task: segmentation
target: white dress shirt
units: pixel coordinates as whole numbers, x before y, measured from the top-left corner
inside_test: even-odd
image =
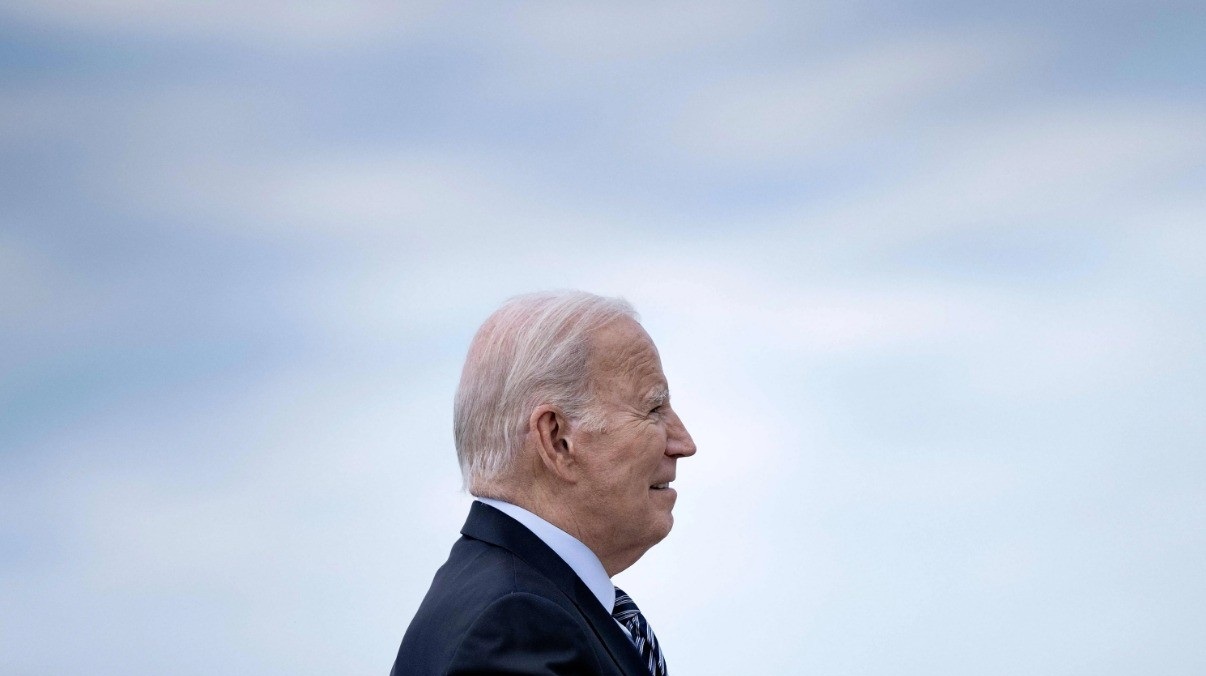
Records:
[[[615,604],[615,588],[598,557],[584,544],[569,534],[535,514],[523,508],[504,501],[489,498],[477,497],[476,500],[495,508],[514,519],[527,528],[559,556],[585,584],[610,616],[613,612]],[[631,640],[631,635],[626,627],[617,621],[616,623]]]

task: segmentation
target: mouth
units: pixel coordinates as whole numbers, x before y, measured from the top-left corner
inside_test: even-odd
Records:
[[[651,485],[650,488],[652,490],[665,490],[669,489],[669,482],[665,482],[663,483],[659,483]]]

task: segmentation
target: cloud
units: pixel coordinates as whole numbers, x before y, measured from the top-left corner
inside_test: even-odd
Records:
[[[951,8],[960,33],[901,30],[935,16],[868,16],[866,7],[621,2],[451,8],[365,2],[322,6],[23,1],[5,6],[33,59],[0,94],[0,133],[11,156],[0,248],[0,306],[19,404],[20,448],[1,454],[0,649],[26,671],[331,673],[382,670],[465,514],[449,433],[450,394],[471,331],[505,295],[538,288],[579,287],[630,298],[659,344],[676,400],[701,449],[681,466],[678,526],[629,576],[683,673],[789,672],[1057,672],[1108,644],[1160,650],[1166,671],[1184,671],[1201,653],[1166,645],[1202,606],[1191,555],[1202,551],[1199,463],[1202,269],[1201,102],[1155,86],[1141,92],[1110,74],[1067,82],[1068,54],[1086,54],[1081,38],[1053,25],[989,23],[981,7]],[[723,648],[737,626],[751,627],[760,664]],[[279,51],[254,65],[214,56],[257,47]],[[1147,25],[1163,45],[1182,39]]]
[[[1181,167],[1206,144],[1206,136],[1194,122],[1202,113],[1189,106],[1168,106],[1151,100],[1097,101],[1053,106],[1037,106],[1003,118],[971,123],[933,138],[926,144],[930,160],[919,170],[917,180],[899,185],[886,199],[876,200],[873,209],[910,218],[922,214],[938,216],[947,222],[997,220],[1029,221],[1041,214],[1046,218],[1096,211],[1114,196],[1126,197],[1143,193],[1148,186],[1139,183]]]
[[[918,138],[908,159],[896,158],[890,167],[828,197],[793,201],[762,217],[746,250],[765,248],[778,260],[794,259],[798,267],[864,266],[871,262],[890,263],[895,255],[918,246],[942,247],[949,238],[983,237],[987,246],[1047,247],[1046,264],[1071,264],[1098,243],[1113,252],[1141,233],[1181,227],[1186,211],[1170,212],[1169,200],[1192,212],[1194,208],[1173,181],[1206,148],[1206,137],[1193,122],[1201,113],[1192,104],[1171,105],[1138,99],[1126,101],[1084,101],[1040,104],[1012,115],[969,119]]]
[[[157,0],[103,0],[96,2],[73,0],[50,0],[46,2],[21,1],[6,4],[5,13],[26,22],[56,28],[125,38],[142,37],[229,41],[266,48],[348,47],[364,41],[383,42],[407,35],[437,12],[440,3],[422,1],[399,3],[372,0],[326,3],[296,3],[272,0],[251,5],[228,1],[182,4]]]
[[[0,529],[13,536],[0,559],[7,608],[22,612],[3,640],[10,655],[32,656],[29,666],[90,662],[101,667],[153,673],[159,661],[175,656],[192,664],[220,665],[224,657],[212,653],[213,641],[260,664],[263,673],[294,673],[317,668],[369,670],[388,659],[400,635],[397,607],[418,605],[419,585],[400,590],[385,582],[398,576],[428,578],[459,525],[467,499],[459,493],[456,464],[447,428],[430,421],[450,418],[451,378],[420,381],[411,370],[365,379],[318,368],[282,372],[250,383],[226,382],[208,392],[191,391],[140,405],[140,415],[98,416],[44,440],[36,461],[7,466],[3,482],[6,507]],[[330,602],[325,612],[311,612],[315,592]],[[63,631],[73,635],[69,646],[59,645]],[[24,637],[25,645],[9,643],[9,637]]]
[[[34,353],[68,349],[81,343],[83,334],[105,327],[111,328],[120,321],[119,316],[127,304],[120,298],[114,297],[110,283],[90,279],[48,252],[17,236],[0,236],[0,325],[5,332],[0,344],[5,352],[0,363],[10,362],[11,374],[16,374],[23,361]]]
[[[684,0],[660,0],[653,2],[622,1],[597,3],[583,1],[523,5],[515,16],[516,38],[553,58],[582,62],[599,60],[640,61],[668,56],[680,56],[751,36],[765,28],[773,13],[771,5],[759,0],[737,4],[724,2],[691,2]]]
[[[718,165],[735,162],[741,165],[798,161],[842,148],[847,144],[880,134],[925,108],[926,103],[991,73],[1016,56],[1021,48],[994,36],[974,38],[962,35],[900,39],[867,45],[843,55],[817,58],[809,66],[741,73],[703,85],[681,105],[676,135],[678,144],[689,157]]]
[[[541,208],[537,197],[507,185],[502,167],[486,170],[451,157],[426,157],[401,150],[395,154],[384,153],[339,159],[327,155],[315,163],[242,167],[213,167],[211,171],[178,177],[177,191],[188,190],[190,203],[228,211],[242,222],[242,227],[261,228],[291,235],[309,230],[336,235],[345,240],[365,235],[415,237],[419,246],[425,237],[454,237],[472,232],[487,237],[505,223],[520,232],[548,219],[548,209]]]

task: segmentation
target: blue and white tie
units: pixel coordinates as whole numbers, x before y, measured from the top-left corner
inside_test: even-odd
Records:
[[[656,637],[648,623],[637,606],[625,592],[617,587],[613,617],[628,629],[643,661],[645,662],[652,676],[667,676],[666,664]]]

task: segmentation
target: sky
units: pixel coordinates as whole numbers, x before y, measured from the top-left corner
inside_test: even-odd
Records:
[[[676,674],[1202,674],[1206,669],[1206,265],[1206,12],[1198,2],[746,2],[342,3],[7,0],[0,8],[0,666],[4,674],[382,674],[467,513],[451,437],[451,400],[469,338],[506,297],[540,289],[577,288],[631,300],[659,347],[676,405],[700,450],[679,464],[675,532],[615,581],[640,601]]]

